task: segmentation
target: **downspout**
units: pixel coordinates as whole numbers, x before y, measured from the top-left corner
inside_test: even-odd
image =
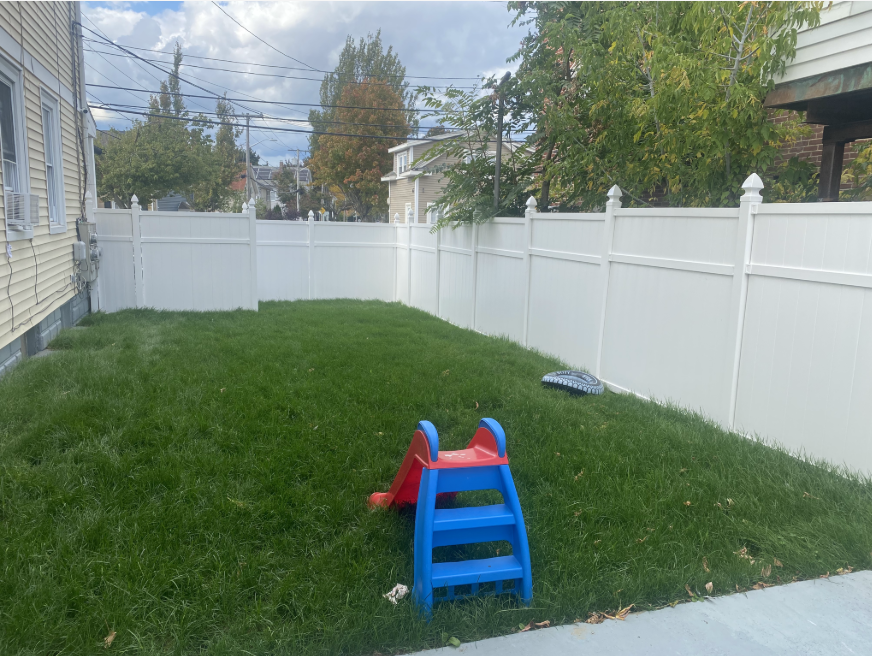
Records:
[[[74,87],[74,93],[77,146],[78,188],[78,194],[80,205],[80,216],[84,218],[85,214],[83,187],[87,188],[89,177],[88,165],[83,161],[86,157],[84,136],[83,111],[87,106],[83,76],[83,56],[80,2],[74,2],[74,18],[70,27],[72,68],[72,80]]]

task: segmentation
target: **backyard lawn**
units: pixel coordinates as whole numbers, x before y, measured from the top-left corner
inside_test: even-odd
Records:
[[[511,632],[531,620],[563,623],[632,605],[634,613],[692,599],[689,594],[731,594],[763,582],[773,584],[872,566],[872,486],[869,481],[803,462],[782,451],[721,431],[697,416],[619,394],[577,398],[541,386],[539,378],[563,364],[502,339],[489,338],[397,304],[350,301],[260,303],[260,312],[201,313],[122,312],[85,318],[87,328],[64,331],[52,344],[54,355],[26,361],[0,382],[0,654],[132,653],[137,654],[393,654],[442,645],[452,635],[463,642]],[[412,586],[414,511],[369,510],[367,495],[388,489],[421,418],[436,424],[442,449],[465,448],[481,417],[494,417],[505,428],[509,458],[524,513],[532,559],[534,602],[528,610],[506,595],[437,605],[430,625],[418,618],[408,597],[395,606],[381,596],[399,582]],[[472,503],[487,493],[459,495],[457,504]],[[103,639],[115,633],[107,653]]]

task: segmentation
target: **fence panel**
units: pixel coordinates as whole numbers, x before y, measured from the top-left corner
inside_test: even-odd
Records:
[[[309,222],[289,221],[257,221],[258,293],[259,300],[296,300],[309,298]]]
[[[346,298],[394,300],[394,276],[396,253],[396,228],[389,224],[315,222],[312,226],[314,233],[313,279],[314,283],[313,298]]]
[[[97,226],[98,243],[102,250],[98,288],[99,306],[104,312],[114,312],[122,309],[136,307],[134,271],[134,251],[131,210],[115,209],[96,209],[94,213]]]
[[[473,297],[473,227],[467,225],[443,229],[440,235],[440,267],[438,285],[440,316],[453,324],[468,328],[472,327]]]
[[[736,411],[736,428],[773,439],[787,446],[857,468],[872,470],[872,203],[806,205],[761,205],[755,222]]]
[[[531,249],[530,291],[527,345],[557,356],[565,361],[592,371],[595,367],[601,298],[599,283],[601,247],[605,213],[587,214],[535,214],[531,216]]]
[[[437,305],[437,257],[436,253],[437,235],[430,232],[432,226],[426,224],[416,225],[412,224],[411,229],[411,276],[410,280],[411,290],[410,305],[435,315],[438,314]]]
[[[145,307],[170,310],[226,310],[252,307],[252,252],[249,236],[250,227],[248,214],[233,214],[178,212],[141,212],[140,217]]]
[[[524,331],[524,292],[526,285],[524,274],[525,223],[523,219],[512,219],[498,218],[478,227],[477,262],[475,298],[475,329],[487,334],[505,336],[520,342]]]
[[[735,209],[694,210],[688,209],[617,209],[615,217],[602,352],[602,377],[618,386],[658,399],[675,401],[724,423],[728,421],[723,400],[729,392],[728,328],[738,213]]]

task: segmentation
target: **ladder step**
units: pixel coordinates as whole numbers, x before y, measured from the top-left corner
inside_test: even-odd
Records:
[[[515,525],[515,519],[509,507],[503,504],[485,506],[450,509],[435,509],[433,532],[456,530],[494,526]]]
[[[432,588],[517,579],[523,578],[523,569],[521,564],[514,555],[475,560],[470,560],[457,562],[433,563],[432,568]]]

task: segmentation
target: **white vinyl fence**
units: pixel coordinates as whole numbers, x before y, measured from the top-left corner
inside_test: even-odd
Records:
[[[146,214],[139,246],[131,236],[130,211],[98,210],[98,228],[104,251],[100,288],[107,307],[153,306],[180,309],[253,307],[252,279],[261,300],[344,298],[397,300],[486,335],[503,335],[595,373],[613,388],[697,410],[729,429],[767,438],[856,470],[872,473],[872,203],[762,204],[760,177],[749,177],[739,209],[622,209],[619,187],[612,188],[604,212],[583,214],[538,213],[532,198],[524,218],[498,218],[485,224],[431,232],[430,225],[257,221],[257,258],[250,258],[249,215],[214,215],[216,223],[184,213]],[[142,249],[140,274],[127,265],[137,248]],[[239,253],[219,254],[217,246],[238,247]],[[143,285],[130,287],[133,275],[142,275]],[[210,280],[210,287],[195,273],[200,267]],[[143,288],[141,301],[130,291]],[[194,245],[210,248],[194,255]]]
[[[95,209],[94,214],[102,256],[97,286],[100,309],[111,312],[126,308],[147,307],[168,310],[226,310],[238,308],[257,309],[257,262],[254,208],[245,207],[242,214],[194,212],[153,212],[141,210],[134,195],[131,209]]]

